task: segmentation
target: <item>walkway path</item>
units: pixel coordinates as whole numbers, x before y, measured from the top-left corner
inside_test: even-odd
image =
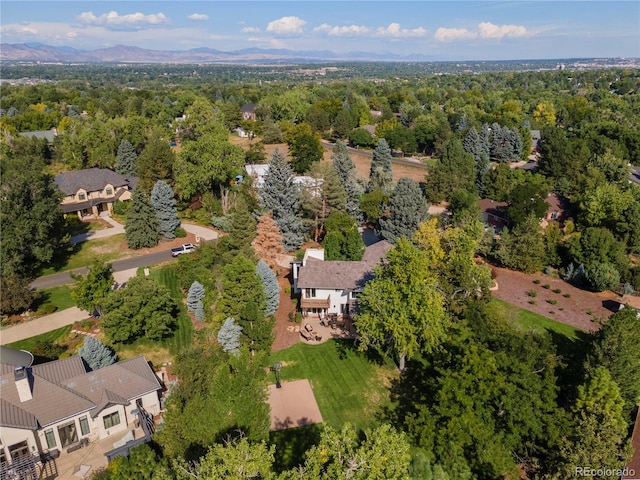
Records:
[[[109,216],[108,212],[102,212],[100,215],[101,219],[112,225],[110,228],[79,234],[71,237],[70,242],[71,244],[75,244],[90,240],[105,238],[119,234],[124,234],[125,232],[124,226],[113,219]]]
[[[54,330],[83,320],[89,318],[89,313],[76,307],[67,309],[13,326],[4,329],[0,331],[0,345],[4,345],[22,340]]]

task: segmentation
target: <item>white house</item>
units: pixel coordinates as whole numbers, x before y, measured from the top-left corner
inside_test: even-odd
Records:
[[[159,393],[162,388],[158,379],[143,357],[132,358],[95,371],[87,371],[81,358],[77,356],[33,366],[18,366],[7,363],[4,354],[0,360],[0,473],[26,459],[34,459],[46,454],[60,455],[93,441],[127,430],[132,424],[142,420],[141,416],[155,415],[160,413]]]
[[[313,313],[347,315],[352,314],[357,306],[357,295],[362,289],[365,283],[373,277],[373,270],[385,257],[392,245],[385,241],[380,241],[366,248],[362,261],[324,261],[324,251],[320,249],[307,249],[302,262],[294,263],[293,268],[294,291],[301,294],[300,306],[303,314]]]

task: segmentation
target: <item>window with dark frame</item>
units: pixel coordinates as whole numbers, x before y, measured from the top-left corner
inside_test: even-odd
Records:
[[[88,435],[90,433],[90,429],[87,417],[86,415],[82,417],[80,417],[79,421],[81,433],[84,437],[84,435]]]
[[[78,434],[76,425],[74,421],[58,427],[58,432],[61,443],[62,448],[74,443],[78,442]]]
[[[82,192],[81,192],[77,194],[79,202],[80,201],[82,201],[86,200],[86,194]]]
[[[55,437],[55,435],[53,429],[49,429],[44,432],[48,449],[51,449],[56,447],[57,443]]]
[[[114,413],[107,415],[103,417],[104,425],[105,429],[108,429],[112,427],[120,424],[119,412],[114,412]]]

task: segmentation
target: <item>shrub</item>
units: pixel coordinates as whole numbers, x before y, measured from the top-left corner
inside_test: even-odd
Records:
[[[116,200],[113,204],[113,213],[117,215],[124,215],[126,214],[128,205],[124,202],[119,200]]]
[[[555,299],[547,299],[546,302],[553,305],[557,304],[557,300]]]
[[[294,312],[289,312],[288,315],[288,319],[290,322],[294,322],[296,318],[296,316]]]
[[[228,233],[229,231],[230,226],[231,216],[216,216],[218,217],[213,217],[211,221],[213,226],[218,229]]]
[[[533,290],[530,290],[525,293],[530,297],[535,298],[537,295],[537,291]]]
[[[38,309],[38,314],[41,315],[48,315],[55,312],[57,308],[54,304],[48,303],[47,303],[43,305]]]
[[[541,282],[541,280],[539,279],[535,279],[533,282],[534,284],[539,285]]]
[[[534,300],[529,300],[528,303],[532,305],[537,305],[537,302]]]
[[[561,293],[561,289],[557,288],[556,288],[551,291],[557,294]]]
[[[295,322],[297,323],[301,323],[302,321],[302,316],[300,311],[297,311],[295,317]]]
[[[187,233],[185,229],[181,227],[179,227],[175,229],[174,234],[176,238],[183,238],[187,236]]]
[[[590,316],[594,314],[593,313],[591,309],[589,309],[591,308],[587,309],[586,313]]]
[[[549,284],[545,284],[541,286],[543,287],[542,288],[546,289],[550,289],[550,285]]]
[[[571,296],[571,294],[567,293],[563,294],[563,297],[568,298],[572,297]]]
[[[287,285],[284,290],[286,294],[290,294],[291,290],[291,287]]]

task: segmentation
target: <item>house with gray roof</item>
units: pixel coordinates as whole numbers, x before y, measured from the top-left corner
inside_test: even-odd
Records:
[[[19,132],[20,135],[29,138],[35,138],[39,140],[45,139],[49,144],[53,144],[54,140],[58,133],[56,128],[53,128],[49,130],[37,131],[31,131]]]
[[[138,182],[138,177],[127,177],[109,169],[91,168],[82,170],[65,172],[56,176],[54,181],[64,194],[61,207],[65,214],[76,213],[81,220],[90,217],[97,218],[102,211],[112,212],[113,204],[116,200],[125,201],[130,200],[132,192]]]
[[[145,422],[150,416],[160,414],[159,393],[162,387],[157,377],[143,357],[132,358],[94,371],[88,371],[82,359],[77,356],[33,366],[18,366],[4,363],[4,355],[0,364],[0,473],[27,459],[40,458],[44,455],[62,455],[88,443],[128,430],[145,416]]]
[[[392,248],[391,244],[385,241],[380,241],[366,248],[362,261],[325,261],[323,249],[307,249],[302,262],[293,264],[294,291],[301,294],[300,306],[303,314],[317,313],[322,315],[327,314],[334,314],[346,316],[353,314],[357,306],[357,295],[368,281],[372,279],[374,268],[384,260],[388,251]]]

